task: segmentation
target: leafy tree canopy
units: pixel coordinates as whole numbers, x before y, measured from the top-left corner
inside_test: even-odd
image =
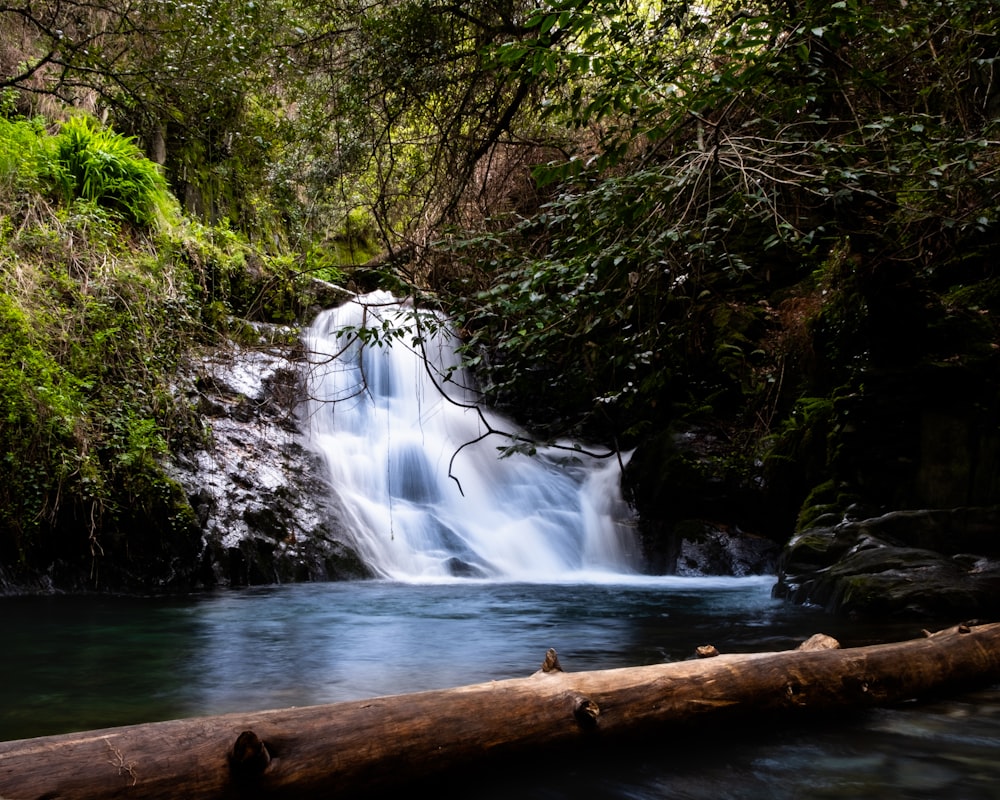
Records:
[[[536,122],[559,147],[533,174],[548,190],[541,204],[447,238],[454,255],[444,288],[470,337],[470,363],[489,363],[487,393],[499,403],[530,396],[537,423],[553,430],[590,424],[630,439],[675,417],[679,407],[730,414],[744,408],[746,423],[766,427],[811,381],[814,392],[849,379],[849,368],[899,358],[915,329],[925,324],[926,293],[987,278],[996,254],[998,94],[994,86],[997,24],[987,7],[967,0],[901,3],[563,3],[536,10],[525,23],[537,36],[496,46],[497,68],[529,66],[539,93]],[[810,371],[791,345],[807,322],[819,335],[818,344],[837,351],[835,374]],[[826,308],[817,320],[802,310]]]

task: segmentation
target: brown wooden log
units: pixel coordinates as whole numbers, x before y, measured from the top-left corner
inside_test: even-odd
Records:
[[[515,756],[555,745],[573,747],[676,725],[731,719],[735,716],[863,708],[895,703],[942,689],[953,690],[1000,679],[1000,623],[971,627],[956,627],[907,642],[841,649],[828,637],[791,652],[719,655],[668,664],[578,673],[563,672],[553,650],[533,676],[448,689],[318,706],[170,721],[0,743],[0,797],[6,800],[140,797],[144,798],[339,797],[358,795],[436,775],[451,768],[474,766],[495,756]]]

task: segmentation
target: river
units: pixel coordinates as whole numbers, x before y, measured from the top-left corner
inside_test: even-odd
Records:
[[[0,639],[4,644],[0,704],[0,740],[172,718],[329,702],[529,675],[539,667],[547,648],[554,646],[566,671],[639,665],[690,658],[698,645],[714,644],[722,653],[790,649],[816,631],[837,636],[845,646],[919,635],[914,626],[861,627],[770,598],[771,578],[619,578],[605,582],[525,583],[469,580],[414,583],[382,581],[274,586],[165,598],[50,596],[0,599]],[[1000,796],[1000,686],[959,696],[787,727],[764,724],[701,733],[687,740],[666,739],[582,759],[547,760],[526,771],[440,789],[440,796],[545,798],[890,798],[907,797],[994,798]]]

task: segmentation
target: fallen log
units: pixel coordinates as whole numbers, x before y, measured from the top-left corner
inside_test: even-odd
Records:
[[[537,752],[552,746],[574,747],[671,726],[730,719],[740,716],[856,709],[892,704],[940,690],[953,690],[1000,680],[1000,623],[976,626],[959,626],[905,642],[841,649],[829,637],[815,636],[797,650],[771,653],[718,655],[712,647],[699,648],[700,659],[657,665],[577,673],[564,673],[551,649],[539,671],[529,677],[320,706],[169,721],[0,743],[0,797],[5,800],[140,797],[144,798],[343,797],[385,789],[496,758]]]

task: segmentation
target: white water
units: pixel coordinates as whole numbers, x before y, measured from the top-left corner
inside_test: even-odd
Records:
[[[489,429],[518,433],[513,421],[474,409],[475,395],[462,371],[447,372],[456,366],[455,337],[446,329],[420,322],[423,353],[412,344],[418,329],[408,308],[399,306],[389,293],[377,292],[320,315],[305,336],[310,359],[309,416],[311,437],[329,466],[332,486],[363,559],[382,576],[405,581],[453,579],[457,577],[541,581],[574,579],[632,573],[638,560],[636,541],[618,487],[619,464],[617,458],[595,459],[581,453],[555,449],[533,456],[517,454],[501,459],[497,450],[512,443],[507,437],[492,434],[477,442]],[[362,343],[344,329],[375,328],[379,331],[406,325],[408,331],[390,347]]]

